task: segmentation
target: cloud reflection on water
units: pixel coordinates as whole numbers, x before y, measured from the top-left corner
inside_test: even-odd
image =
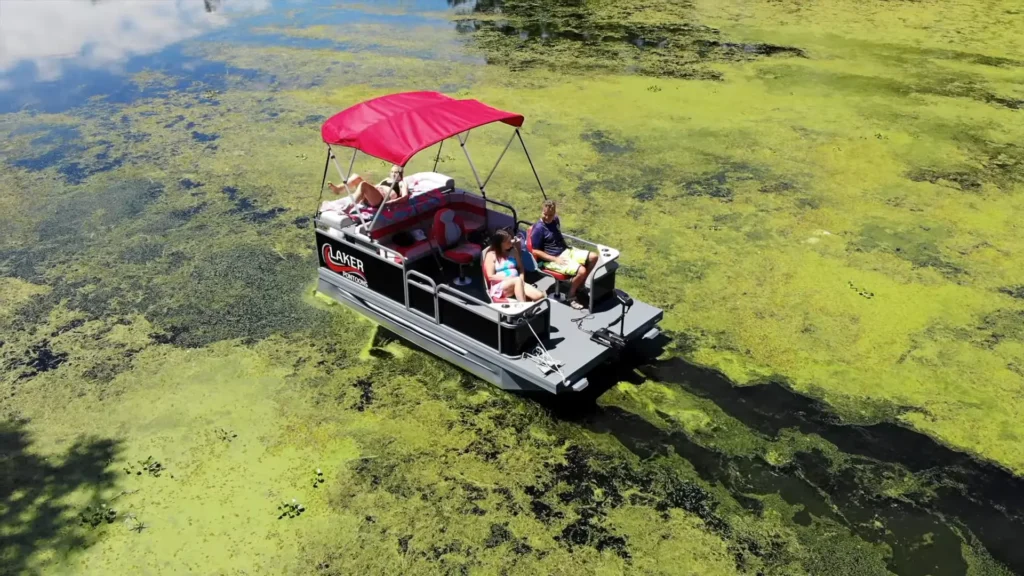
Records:
[[[82,66],[94,69],[116,70],[131,57],[154,53],[170,45],[225,26],[231,13],[250,13],[268,9],[272,0],[3,0],[0,21],[0,90],[12,88],[12,81],[3,77],[28,63],[34,66],[36,81],[57,80],[68,66]]]

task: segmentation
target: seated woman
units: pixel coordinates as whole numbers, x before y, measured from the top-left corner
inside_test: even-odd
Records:
[[[353,205],[362,203],[372,207],[380,206],[383,202],[407,196],[409,192],[406,184],[403,179],[403,168],[394,164],[390,171],[389,178],[379,185],[374,186],[357,174],[353,174],[349,179],[347,185],[336,185],[331,182],[326,183],[335,194],[354,192]]]
[[[513,238],[507,230],[497,230],[490,240],[490,249],[486,255],[484,262],[485,281],[488,287],[488,293],[492,301],[513,297],[520,302],[536,301],[544,298],[545,294],[533,286],[525,283],[522,264],[519,259],[520,241],[518,237]]]

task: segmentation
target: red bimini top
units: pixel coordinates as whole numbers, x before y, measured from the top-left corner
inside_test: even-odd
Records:
[[[336,114],[324,123],[321,130],[323,140],[328,144],[354,148],[367,154],[403,167],[418,152],[450,137],[480,126],[499,121],[514,127],[522,127],[524,116],[499,110],[472,99],[457,100],[437,92],[423,91],[392,94],[365,101]]]

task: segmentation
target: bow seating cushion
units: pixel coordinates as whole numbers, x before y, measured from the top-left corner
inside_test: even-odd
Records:
[[[406,228],[425,214],[429,214],[436,209],[443,206],[447,203],[443,190],[439,189],[390,201],[384,205],[383,211],[377,219],[369,233],[371,237],[377,239]]]
[[[390,202],[383,207],[384,212],[378,220],[377,227],[382,228],[407,218],[416,211],[429,211],[442,204],[444,192],[454,190],[454,181],[445,175],[431,172],[422,172],[404,178],[410,195],[402,199]],[[379,208],[362,204],[353,206],[350,198],[347,194],[335,200],[326,201],[321,204],[321,212],[331,211],[346,214],[357,219],[372,220]]]
[[[429,251],[431,246],[429,240],[422,240],[408,246],[401,246],[386,244],[387,248],[402,255],[405,259],[413,259]]]

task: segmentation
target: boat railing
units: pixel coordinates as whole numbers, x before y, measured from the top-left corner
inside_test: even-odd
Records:
[[[598,257],[598,263],[593,270],[591,270],[586,281],[587,288],[593,290],[593,285],[598,276],[598,272],[606,268],[613,260],[599,257],[603,254],[602,246],[592,242],[567,234],[563,233],[563,236],[575,242],[583,244],[594,248]],[[593,313],[596,298],[588,298],[588,312]]]
[[[514,207],[509,204],[496,200],[490,199],[492,198],[483,197],[485,203],[493,204],[504,208],[511,212],[512,220],[514,222],[518,222],[517,212]]]
[[[469,306],[463,306],[468,310],[472,311],[478,315],[492,319],[494,314],[512,319],[516,319],[522,317],[533,316],[542,312],[540,309],[546,305],[550,309],[550,304],[546,298],[540,300],[533,303],[514,312],[495,309],[488,303],[464,292],[450,287],[446,284],[438,284],[435,290],[439,297],[443,291],[455,298],[445,298],[450,302],[458,304],[462,304],[459,299],[480,306],[492,313],[490,314],[481,312]]]
[[[486,302],[462,291],[454,289],[445,284],[438,284],[427,275],[415,270],[406,270],[405,275],[406,288],[405,295],[405,304],[407,309],[424,317],[432,320],[436,323],[440,323],[439,308],[435,303],[433,317],[417,309],[412,305],[410,293],[407,287],[414,286],[428,292],[435,297],[439,296],[443,293],[449,295],[445,299],[480,316],[493,320],[502,316],[513,319],[525,316],[532,316],[543,312],[542,308],[546,307],[550,308],[550,303],[544,299],[519,308],[515,311],[501,310],[496,309]],[[485,313],[473,308],[467,304],[473,304],[489,311]]]
[[[439,308],[436,301],[437,285],[429,276],[414,270],[407,270],[405,274],[405,305],[407,310],[431,320],[436,323],[440,323],[439,314]],[[415,286],[421,289],[426,290],[424,286],[418,284],[418,282],[424,282],[429,288],[429,292],[432,296],[434,313],[433,317],[423,312],[412,305],[410,294],[410,286]],[[417,282],[410,282],[414,280]]]
[[[384,281],[378,282],[377,287],[367,286],[372,290],[397,302],[410,312],[436,324],[451,327],[477,340],[496,342],[496,349],[501,353],[506,353],[506,345],[511,350],[519,345],[521,324],[525,321],[538,333],[545,333],[549,320],[535,318],[546,312],[550,314],[550,304],[547,299],[508,309],[500,309],[476,297],[437,281],[422,272],[407,269],[402,265],[380,255],[376,249],[362,245],[358,237],[342,233],[340,238],[332,236],[349,248],[383,263],[400,274],[402,287]],[[496,341],[491,339],[492,329],[497,333]],[[465,312],[471,313],[472,317],[462,316]],[[454,318],[451,306],[457,309]],[[396,289],[385,290],[389,285]],[[514,341],[504,342],[511,337]],[[475,322],[468,318],[478,318]]]
[[[563,237],[585,245],[593,247],[600,252],[600,245],[569,234],[562,232]]]
[[[504,322],[503,317],[513,320],[524,319],[527,323],[534,317],[546,311],[550,312],[550,302],[546,298],[536,302],[531,305],[513,313],[495,310],[487,303],[473,296],[444,284],[437,284],[435,290],[435,300],[443,300],[455,305],[461,309],[472,313],[490,322],[494,322],[497,335],[496,349],[503,354],[503,328],[514,328],[520,323]],[[438,324],[444,324],[440,317],[441,306],[436,302],[435,307]]]
[[[371,238],[356,228],[350,228],[341,231],[340,235],[331,235],[332,237],[375,257],[381,258],[379,251],[382,247],[371,239]],[[391,264],[396,264],[392,261]]]

